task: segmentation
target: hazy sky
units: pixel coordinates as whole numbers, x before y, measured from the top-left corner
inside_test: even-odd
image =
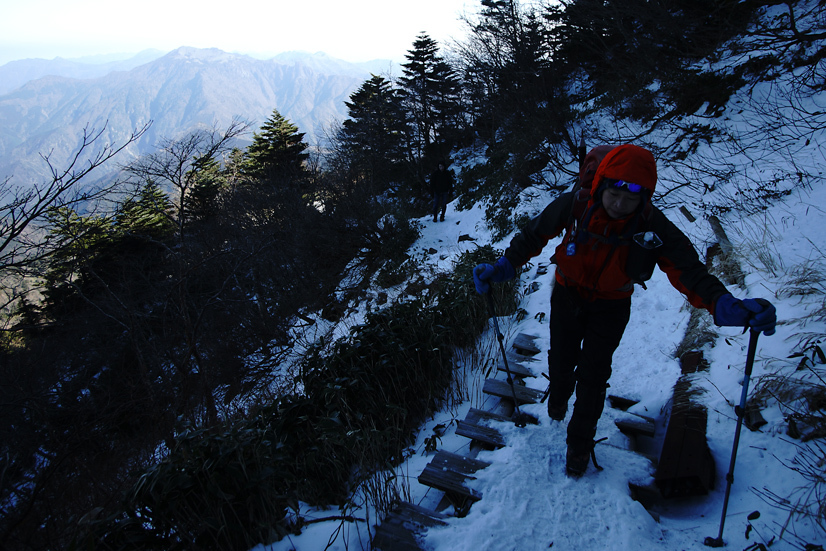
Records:
[[[268,0],[141,0],[126,2],[119,0],[0,0],[0,65],[16,59],[61,57],[68,58],[107,53],[134,53],[151,48],[166,51],[182,46],[202,48],[214,47],[230,52],[272,54],[293,50],[321,51],[350,62],[385,58],[401,62],[418,34],[425,32],[442,45],[463,36],[464,26],[458,19],[465,12],[472,14],[478,11],[480,0]]]

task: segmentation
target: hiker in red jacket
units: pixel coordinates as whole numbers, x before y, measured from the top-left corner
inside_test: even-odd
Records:
[[[551,298],[548,413],[553,420],[562,421],[567,413],[569,399],[576,390],[574,409],[567,428],[566,470],[570,476],[579,477],[586,471],[593,449],[597,423],[603,411],[607,385],[612,369],[612,356],[619,344],[630,316],[631,297],[635,283],[644,284],[657,266],[666,273],[672,285],[684,295],[694,307],[706,309],[712,314],[717,325],[749,327],[769,335],[774,333],[776,318],[775,307],[763,299],[737,299],[707,270],[687,237],[650,202],[657,180],[656,164],[652,152],[631,144],[611,148],[597,166],[592,186],[560,195],[514,237],[504,254],[495,264],[481,264],[474,269],[474,279],[478,293],[489,292],[489,282],[502,282],[515,277],[515,270],[540,253],[550,239],[565,234],[552,259],[556,266],[556,279]]]

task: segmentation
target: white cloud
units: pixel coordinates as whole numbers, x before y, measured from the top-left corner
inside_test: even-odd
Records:
[[[6,6],[0,7],[0,63],[27,57],[74,57],[82,55],[138,51],[149,48],[169,50],[182,46],[213,47],[228,51],[247,53],[275,53],[292,50],[323,51],[333,56],[353,61],[362,61],[379,58],[401,61],[418,34],[425,32],[442,44],[462,37],[465,26],[458,20],[463,13],[475,11],[478,3],[470,0],[422,0],[402,4],[385,0],[298,0],[278,0],[266,3],[249,0],[144,0],[140,3],[87,0],[68,2],[64,0],[0,0]]]

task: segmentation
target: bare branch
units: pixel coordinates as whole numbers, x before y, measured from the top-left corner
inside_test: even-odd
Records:
[[[250,124],[235,117],[224,132],[214,127],[210,130],[198,130],[180,139],[165,139],[161,141],[156,152],[142,157],[133,163],[122,168],[141,182],[153,182],[175,193],[176,208],[175,219],[180,236],[184,234],[185,218],[184,213],[188,208],[187,202],[192,180],[189,176],[198,159],[214,158],[230,150],[233,139],[247,132]]]
[[[150,126],[151,122],[134,131],[120,146],[105,144],[87,160],[81,160],[102,136],[105,126],[99,131],[88,127],[84,129],[80,146],[65,169],[60,169],[52,164],[50,154],[40,154],[51,172],[51,179],[28,189],[13,185],[9,177],[0,184],[0,269],[0,275],[6,276],[10,271],[24,269],[39,261],[47,252],[44,242],[36,235],[32,235],[34,226],[43,221],[44,215],[53,208],[86,204],[108,192],[112,187],[94,188],[85,188],[80,185],[87,176],[141,137]]]

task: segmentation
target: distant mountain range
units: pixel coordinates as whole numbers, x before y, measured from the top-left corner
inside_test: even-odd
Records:
[[[164,52],[157,50],[146,50],[138,54],[122,58],[109,59],[104,57],[70,59],[56,58],[50,60],[42,59],[27,59],[8,62],[0,67],[0,95],[6,94],[24,85],[30,81],[47,76],[59,76],[77,79],[88,79],[101,77],[114,71],[128,71],[138,66],[155,60],[163,56]]]
[[[132,157],[152,151],[160,139],[181,137],[198,128],[225,127],[235,116],[249,121],[255,131],[276,109],[306,134],[306,141],[312,146],[335,121],[345,120],[347,114],[344,102],[372,74],[388,74],[392,62],[379,60],[364,64],[353,64],[319,53],[290,52],[265,60],[219,50],[183,47],[166,54],[149,50],[129,59],[94,64],[57,58],[51,61],[35,59],[10,62],[0,68],[0,182],[10,175],[15,183],[22,185],[49,177],[41,155],[48,155],[56,169],[64,168],[77,149],[85,127],[105,131],[98,143],[122,144],[133,130],[153,120],[152,128],[126,153]]]

